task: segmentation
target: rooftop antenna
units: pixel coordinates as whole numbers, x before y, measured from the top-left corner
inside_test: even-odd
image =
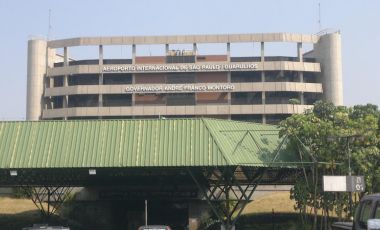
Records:
[[[321,19],[321,5],[319,1],[318,6],[318,28],[320,32],[322,30]]]
[[[49,42],[50,39],[52,27],[51,22],[51,9],[49,9],[49,13],[48,24],[48,30],[47,39]]]

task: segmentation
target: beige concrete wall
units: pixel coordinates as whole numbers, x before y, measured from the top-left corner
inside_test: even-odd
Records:
[[[234,90],[229,92],[276,92],[280,91],[287,92],[301,92],[322,93],[322,84],[318,83],[311,83],[289,82],[256,82],[252,83],[229,83],[234,86]],[[59,96],[64,95],[87,94],[121,94],[125,93],[125,87],[130,86],[131,85],[77,85],[79,86],[58,87],[45,89],[45,96]],[[198,83],[198,85],[216,85],[213,83]],[[219,90],[215,92],[228,92],[225,90]],[[151,86],[156,85],[154,84],[150,84]],[[140,84],[136,84],[137,87]],[[188,92],[186,91],[180,91],[183,92]]]
[[[321,36],[318,42],[314,46],[314,50],[313,54],[322,67],[321,76],[323,86],[324,96],[323,94],[324,99],[333,103],[336,105],[343,105],[343,97],[342,66],[341,43],[341,36],[339,32],[328,34]]]
[[[30,40],[28,43],[27,81],[26,120],[39,120],[41,115],[42,107],[42,99],[44,88],[44,77],[46,73],[47,67],[47,42],[44,40]]]
[[[317,72],[321,72],[320,64],[318,63],[299,62],[281,61],[270,61],[266,62],[236,62],[232,63],[228,62],[210,62],[206,64],[256,64],[257,68],[255,70],[249,69],[236,71],[266,71],[283,70],[296,71]],[[79,65],[77,66],[70,66],[64,67],[48,68],[48,76],[56,76],[72,74],[93,74],[97,73],[99,74],[103,71],[99,65]],[[170,64],[171,66],[176,65],[181,66],[190,65],[205,65],[202,63],[182,63],[178,64]],[[126,71],[122,73],[158,73],[155,71],[130,71]],[[220,72],[220,70],[195,70],[192,72]],[[179,72],[169,70],[165,72]],[[121,66],[119,65],[106,65],[109,66]],[[152,67],[156,64],[151,64]],[[129,66],[127,64],[122,66]]]
[[[299,44],[313,43],[316,49],[304,56],[311,57],[316,57],[319,63],[314,63],[299,61],[285,61],[251,62],[257,65],[257,69],[246,69],[237,71],[264,71],[285,70],[321,73],[323,83],[278,82],[233,83],[234,87],[233,92],[303,92],[324,93],[326,99],[338,105],[343,103],[342,88],[341,47],[340,34],[334,33],[321,36],[289,33],[264,33],[262,34],[228,34],[206,35],[154,36],[85,37],[50,41],[44,43],[45,55],[45,64],[37,60],[42,60],[41,44],[33,44],[28,59],[28,85],[28,102],[27,113],[33,113],[33,119],[38,119],[42,112],[41,97],[43,90],[43,83],[36,76],[44,76],[46,69],[46,46],[52,49],[64,47],[68,49],[72,46],[97,45],[130,45],[134,47],[145,44],[193,44],[195,48],[197,43],[223,43],[258,42],[263,44],[267,42],[291,42]],[[148,106],[124,107],[74,108],[48,110],[44,110],[44,117],[57,117],[58,113],[67,116],[102,116],[148,115],[152,114],[187,115],[248,114],[288,114],[294,112],[301,112],[306,108],[301,105],[290,108],[286,105],[208,105],[186,106],[162,106],[162,97],[152,94],[139,96],[133,93],[133,100],[139,105],[144,104]],[[81,94],[124,94],[126,85],[89,85],[87,86],[75,86],[51,88],[45,88],[45,96],[55,96]],[[47,77],[64,76],[75,74],[102,74],[102,65],[79,65],[53,68],[47,68]],[[198,82],[206,83],[228,82],[229,73],[218,70],[195,70]],[[131,71],[134,77],[133,84],[165,84],[166,73],[149,73],[145,71],[139,72]],[[247,64],[247,62],[229,62],[229,50],[225,55],[199,55],[196,63],[181,63],[177,65],[205,65],[205,63],[210,64]],[[161,65],[166,63],[166,56],[136,57],[133,53],[133,63],[139,65]],[[197,95],[197,103],[211,103],[213,99],[217,102],[229,100],[222,95],[230,95],[222,91]],[[156,104],[159,106],[150,106],[149,104]],[[39,106],[36,101],[39,96]]]
[[[68,46],[93,45],[130,45],[134,44],[138,45],[145,44],[182,44],[205,43],[223,43],[246,42],[291,42],[316,43],[319,38],[317,35],[307,34],[285,33],[258,33],[256,34],[224,34],[202,35],[184,35],[162,36],[129,36],[107,37],[82,37],[65,39],[49,41],[48,46],[52,48],[59,48]]]
[[[311,109],[312,105],[302,105],[280,104],[273,104],[269,105],[206,105],[184,106],[151,106],[151,105],[127,107],[83,107],[43,110],[43,119],[66,117],[95,116],[142,116],[175,115],[193,115],[197,116],[210,115],[220,115],[243,114],[285,114],[302,113],[307,109]]]
[[[166,80],[166,74],[160,73],[156,74],[135,74],[135,84],[165,84]]]
[[[220,72],[218,73],[198,73],[196,74],[197,78],[197,82],[200,83],[213,83],[224,82],[228,82],[228,74],[225,72]]]

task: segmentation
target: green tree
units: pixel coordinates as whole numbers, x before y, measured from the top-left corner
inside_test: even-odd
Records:
[[[322,101],[315,102],[314,109],[306,111],[304,114],[296,114],[288,118],[280,123],[280,136],[287,135],[290,139],[290,144],[295,145],[300,149],[306,149],[314,160],[315,164],[310,168],[310,172],[303,180],[299,180],[292,192],[291,197],[295,199],[297,203],[297,208],[302,212],[306,211],[305,205],[313,208],[315,216],[313,223],[315,230],[316,226],[316,214],[319,209],[328,217],[330,212],[334,209],[342,217],[344,212],[352,216],[352,210],[348,209],[348,202],[350,198],[347,194],[343,194],[323,193],[321,183],[323,175],[335,175],[348,174],[349,170],[349,161],[348,156],[351,156],[350,172],[354,175],[364,175],[366,180],[366,192],[370,193],[378,190],[380,180],[378,176],[380,173],[379,169],[380,159],[379,149],[380,145],[379,136],[380,113],[377,106],[371,104],[354,106],[353,108],[347,108],[343,106],[335,106],[331,103],[327,103]],[[324,218],[324,224],[328,223]]]

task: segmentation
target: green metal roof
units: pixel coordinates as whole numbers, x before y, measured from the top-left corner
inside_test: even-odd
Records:
[[[66,121],[28,121],[0,122],[0,169],[33,168],[47,168],[128,167],[194,166],[252,165],[257,166],[268,166],[273,160],[282,141],[278,136],[278,129],[274,126],[243,122],[200,118],[198,119],[154,119],[132,120],[88,120]],[[292,162],[298,160],[289,154],[281,154],[275,161]]]

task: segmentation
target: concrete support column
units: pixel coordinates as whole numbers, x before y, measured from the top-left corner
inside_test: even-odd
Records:
[[[231,62],[231,54],[230,43],[227,43],[227,61],[230,62]],[[231,94],[233,93],[229,92],[228,93],[227,98],[229,106],[230,104],[231,106],[231,100],[232,96]],[[231,72],[228,72],[227,79],[228,83],[231,83]],[[231,119],[231,113],[229,110],[228,119]],[[229,108],[230,110],[230,105]]]
[[[64,65],[65,67],[69,66],[69,60],[68,47],[64,47]],[[68,95],[64,95],[63,98],[63,108],[67,108],[68,106]],[[68,86],[68,75],[65,75],[63,81],[63,86],[66,87]],[[66,120],[67,118],[68,117],[63,118]]]
[[[165,55],[167,56],[169,52],[169,48],[170,50],[169,45],[170,44],[165,44]]]
[[[261,42],[261,62],[264,67],[264,44],[265,43]],[[262,91],[262,104],[264,107],[265,108],[266,101],[266,95],[265,91]],[[261,73],[261,82],[265,83],[265,73],[263,70]],[[266,117],[265,113],[263,114],[262,115],[262,123],[265,124],[266,124]],[[264,112],[265,110],[264,108]]]
[[[231,119],[231,110],[230,112],[231,105],[230,107],[232,98],[232,92],[227,92],[227,99],[229,107],[228,108],[229,112],[228,117],[228,119]],[[227,82],[230,83],[231,83],[231,74],[230,70],[227,74]]]
[[[133,92],[131,95],[131,106],[135,106],[135,95]],[[134,85],[136,81],[136,79],[135,81],[136,75],[134,74],[132,74],[132,85]]]
[[[301,70],[299,73],[299,82],[302,83],[304,82],[303,73]],[[304,92],[301,92],[300,95],[300,104],[303,105],[304,105]]]
[[[299,94],[300,100],[300,104],[303,105],[304,105],[304,92],[300,92]]]
[[[103,62],[104,64],[103,58],[104,60],[103,49],[103,45],[99,45],[99,65],[102,70],[103,67]],[[103,94],[99,94],[98,102],[98,106],[101,107],[103,107]],[[103,75],[102,71],[99,74],[99,85],[103,85]]]
[[[136,46],[134,43],[132,46],[132,64],[136,64],[136,59],[135,61],[136,57]]]
[[[103,107],[103,94],[99,94],[98,102],[98,106],[101,107]]]
[[[39,120],[41,117],[43,105],[44,79],[46,73],[48,61],[47,53],[48,55],[47,45],[47,41],[41,40],[35,39],[37,40],[29,40],[28,43],[27,81],[27,93],[26,120]]]
[[[197,60],[197,56],[198,50],[197,43],[193,43],[193,49],[194,61],[196,64]],[[198,93],[195,93],[195,105],[198,105]],[[194,73],[196,78],[196,82],[198,82],[197,77],[198,73]]]
[[[301,70],[299,73],[299,81],[300,83],[304,83],[304,78],[303,73]]]
[[[99,65],[103,65],[103,56],[104,58],[103,53],[103,45],[99,45]]]
[[[331,102],[335,105],[343,105],[343,93],[342,70],[341,40],[341,36],[339,32],[335,32],[321,36],[316,44],[314,44],[314,55],[316,59],[321,65],[321,71],[323,92],[323,96],[325,100]]]
[[[136,46],[134,43],[132,46],[132,64],[136,64]],[[135,94],[131,94],[131,105],[134,106],[135,104]],[[132,74],[132,82],[133,86],[135,84],[135,80],[136,76],[135,74]],[[168,51],[169,47],[169,44],[166,44],[166,48]]]
[[[230,44],[231,43],[227,43],[227,61],[230,62],[231,60]]]
[[[55,60],[56,56],[56,50],[51,48],[47,47],[46,51],[47,59],[47,68],[50,68],[54,67]],[[52,102],[51,97],[44,97],[44,95],[42,100],[44,109],[51,109],[52,107]],[[47,87],[52,88],[54,87],[54,79],[47,75],[47,72],[44,77],[44,82],[47,82],[44,84],[48,84],[49,86]],[[41,110],[41,114],[42,116],[42,112]]]
[[[265,74],[263,70],[261,73],[261,82],[264,83],[265,81]],[[262,91],[262,104],[265,104],[265,97],[266,99],[265,91]]]
[[[69,54],[68,47],[64,47],[64,64],[65,68],[67,66],[69,66]]]
[[[303,62],[303,56],[302,43],[300,42],[298,43],[297,44],[297,54],[299,62]]]
[[[99,73],[99,83],[98,81],[99,85],[103,85],[103,81],[104,77],[103,78],[103,73]]]

